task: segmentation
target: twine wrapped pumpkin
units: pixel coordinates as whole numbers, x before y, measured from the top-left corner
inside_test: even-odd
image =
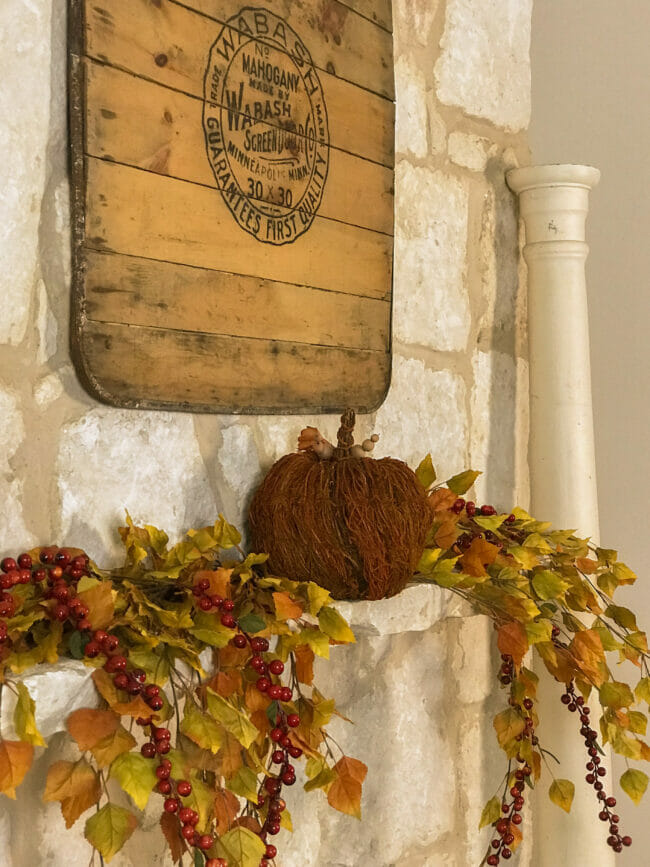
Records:
[[[298,443],[299,451],[282,458],[274,464],[252,499],[249,518],[254,550],[268,552],[270,571],[297,580],[311,580],[326,588],[338,599],[378,599],[395,595],[404,588],[415,569],[432,521],[432,514],[424,489],[411,469],[403,462],[392,458],[374,459],[368,456],[378,438],[374,436],[359,446],[353,440],[355,413],[349,409],[343,414],[336,448],[327,442],[314,427],[303,430]]]

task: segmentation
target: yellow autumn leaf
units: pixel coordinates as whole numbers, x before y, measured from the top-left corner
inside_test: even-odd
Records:
[[[87,820],[85,827],[85,837],[108,863],[121,848],[134,831],[138,824],[136,816],[126,809],[108,803]]]
[[[338,642],[347,643],[356,643],[355,637],[347,622],[337,610],[331,606],[327,606],[322,608],[318,616],[319,624],[321,631],[334,640]]]
[[[117,780],[124,792],[128,794],[139,809],[144,810],[154,787],[158,781],[154,771],[154,763],[139,753],[130,752],[116,756],[110,767],[110,777]]]
[[[274,592],[273,597],[276,614],[279,620],[299,619],[303,613],[303,608],[297,601],[293,600],[288,592]]]
[[[0,740],[0,792],[13,799],[16,797],[16,789],[23,780],[33,761],[34,748],[31,744],[19,741]]]
[[[568,813],[570,812],[571,807],[574,796],[575,788],[574,784],[570,781],[565,779],[555,779],[551,785],[549,791],[549,799]]]
[[[101,786],[98,774],[86,760],[82,758],[78,762],[58,761],[49,767],[43,799],[44,802],[56,801],[60,803],[60,808],[66,824],[66,828],[70,828],[83,813],[98,802],[101,794]]]
[[[258,834],[245,827],[236,827],[222,835],[219,839],[217,845],[217,850],[220,856],[225,858],[228,863],[240,867],[258,867],[267,847]]]
[[[227,731],[234,736],[245,749],[249,748],[258,735],[258,730],[245,714],[240,711],[235,705],[220,696],[208,687],[207,692],[208,708],[213,717],[221,723]]]
[[[27,688],[24,683],[18,682],[16,685],[18,692],[18,697],[14,713],[14,725],[17,733],[21,741],[27,742],[35,746],[45,746],[46,742],[37,728],[35,717],[35,704],[31,697]]]
[[[216,754],[219,750],[223,741],[223,730],[217,722],[209,715],[200,710],[194,703],[188,700],[185,706],[184,714],[181,724],[181,731],[199,746]]]
[[[621,777],[620,781],[621,787],[632,800],[635,804],[639,804],[643,797],[648,785],[648,776],[643,772],[637,769],[628,769]]]

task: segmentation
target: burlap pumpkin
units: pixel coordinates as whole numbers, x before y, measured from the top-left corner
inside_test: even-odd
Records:
[[[418,562],[432,518],[425,491],[413,472],[404,462],[391,458],[375,459],[359,455],[373,447],[366,441],[362,447],[353,444],[354,412],[349,410],[342,416],[336,449],[327,443],[313,427],[303,431],[299,442],[302,450],[284,457],[275,463],[255,494],[251,504],[249,519],[254,549],[270,554],[269,567],[273,573],[297,580],[311,580],[328,589],[336,599],[379,599],[397,594],[405,587]]]

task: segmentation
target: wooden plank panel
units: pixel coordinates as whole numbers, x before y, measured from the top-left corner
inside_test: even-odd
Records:
[[[167,407],[171,401],[180,409],[228,412],[275,412],[280,407],[302,413],[339,411],[345,405],[353,405],[361,412],[371,412],[382,402],[388,386],[390,373],[390,353],[327,348],[299,344],[225,337],[122,325],[88,322],[82,338],[84,373],[91,386],[105,402],[152,408]]]
[[[166,0],[160,0],[160,7],[140,1],[126,3],[121,0],[106,0],[101,7],[89,6],[86,33],[88,54],[92,57],[193,96],[203,99],[205,74],[211,47],[220,32],[219,24]],[[389,100],[364,90],[325,72],[319,74],[329,119],[330,143],[335,147],[391,167],[394,163],[394,104]],[[281,117],[267,119],[270,124],[282,127],[287,124]],[[260,93],[260,102],[265,101]]]
[[[393,29],[392,18],[392,5],[391,0],[342,0],[343,4],[349,7],[361,15],[367,18],[391,33]]]
[[[87,152],[93,156],[105,158],[158,173],[214,187],[217,182],[206,157],[202,117],[202,104],[199,100],[107,66],[87,61]],[[393,230],[393,170],[331,148],[329,171],[319,214],[324,217],[391,234]],[[257,130],[272,129],[266,124],[257,124]],[[368,200],[374,204],[368,209]]]
[[[87,171],[86,244],[93,248],[260,277],[382,299],[390,297],[392,266],[392,237],[317,217],[308,231],[285,246],[248,243],[249,237],[224,210],[221,196],[216,191],[189,183],[111,163],[89,158]],[[248,207],[242,198],[241,214]]]
[[[91,320],[165,328],[171,321],[178,330],[248,337],[263,335],[271,340],[384,351],[389,344],[390,326],[390,303],[301,286],[112,254],[89,251],[86,258],[86,292],[85,313]]]
[[[307,47],[316,67],[393,100],[394,97],[392,34],[353,11],[351,5],[332,0],[323,0],[315,9],[312,0],[273,0],[272,11],[294,30]],[[234,16],[241,8],[241,0],[232,0],[228,5],[222,0],[177,0],[178,3],[211,17],[222,27],[228,18],[231,26],[247,34],[251,16],[245,16],[241,25],[224,12],[224,6],[231,9]],[[259,9],[259,26],[254,32],[256,36],[264,35],[269,29],[264,10]]]

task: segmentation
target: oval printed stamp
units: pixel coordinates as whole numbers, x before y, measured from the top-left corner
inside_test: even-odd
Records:
[[[321,84],[308,50],[296,32],[281,18],[267,9],[246,7],[226,22],[212,47],[204,81],[205,95],[203,118],[207,156],[223,199],[239,225],[261,242],[277,245],[292,243],[309,229],[320,207],[329,167],[329,133],[326,107]]]

